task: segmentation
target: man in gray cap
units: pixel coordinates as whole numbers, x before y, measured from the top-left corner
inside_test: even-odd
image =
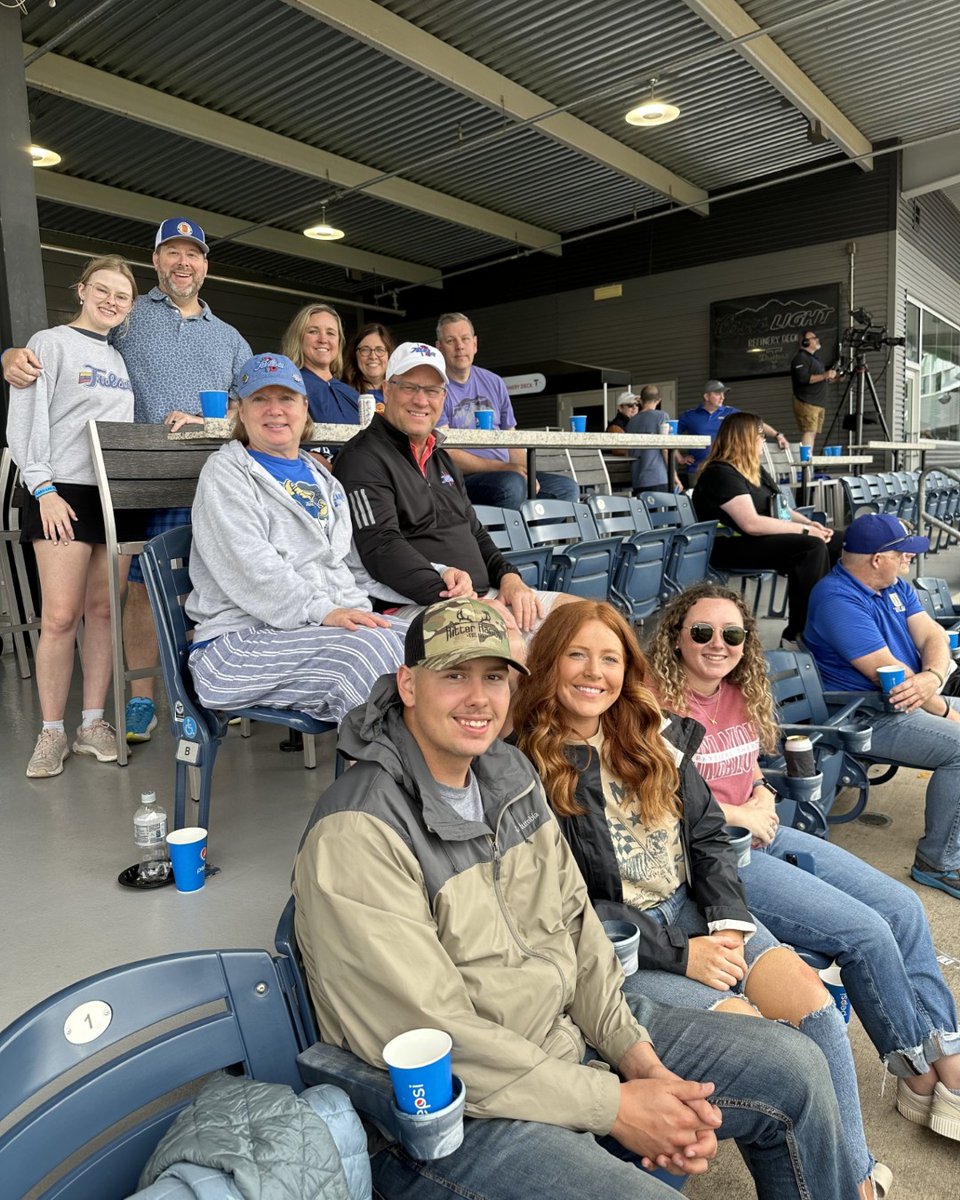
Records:
[[[720,380],[710,379],[705,384],[702,403],[698,407],[680,413],[677,433],[710,437],[712,442],[723,420],[739,410],[725,403],[727,385]],[[676,454],[681,482],[686,486],[693,486],[698,471],[709,452],[709,447],[692,449]],[[788,443],[784,435],[764,422],[763,429],[765,436],[775,438],[779,447],[784,450]]]

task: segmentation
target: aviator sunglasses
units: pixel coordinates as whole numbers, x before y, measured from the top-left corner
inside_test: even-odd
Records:
[[[706,645],[711,641],[715,632],[715,627],[707,622],[695,622],[687,627],[691,639],[695,644]],[[747,630],[740,626],[732,625],[724,625],[719,629],[723,640],[728,646],[739,646],[743,644],[747,635]]]

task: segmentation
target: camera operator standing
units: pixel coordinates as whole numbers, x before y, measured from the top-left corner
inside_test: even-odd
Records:
[[[835,381],[839,373],[832,369],[827,369],[817,355],[821,347],[820,339],[814,330],[805,330],[802,335],[798,352],[791,361],[791,375],[794,399],[793,408],[798,428],[801,434],[801,444],[813,448],[816,435],[822,431],[824,420],[827,383]]]

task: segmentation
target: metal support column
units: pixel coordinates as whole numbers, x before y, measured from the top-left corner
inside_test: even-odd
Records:
[[[23,345],[29,336],[48,324],[32,162],[28,152],[31,139],[23,59],[20,11],[17,7],[3,6],[0,10],[0,347]],[[6,390],[4,386],[0,408],[0,438],[6,426]]]

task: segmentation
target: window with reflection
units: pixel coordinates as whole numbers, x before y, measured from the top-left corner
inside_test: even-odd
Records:
[[[924,309],[920,325],[920,406],[921,436],[943,440],[960,440],[960,329]]]

